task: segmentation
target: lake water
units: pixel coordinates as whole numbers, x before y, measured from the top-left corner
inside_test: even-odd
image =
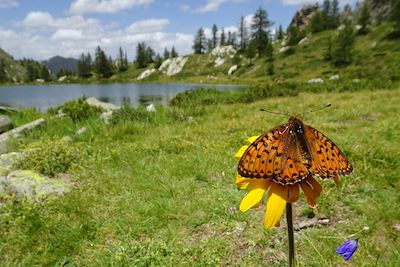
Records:
[[[41,111],[45,111],[50,108],[58,106],[66,102],[83,96],[90,97],[95,97],[102,101],[119,105],[125,103],[129,103],[133,106],[138,106],[139,104],[160,103],[165,105],[177,94],[184,91],[201,87],[204,88],[215,88],[221,90],[233,90],[239,88],[238,86],[224,85],[217,85],[164,83],[118,84],[67,84],[45,85],[2,86],[0,86],[0,105],[14,107],[33,107]]]

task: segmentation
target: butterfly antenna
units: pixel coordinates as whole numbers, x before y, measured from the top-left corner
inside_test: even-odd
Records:
[[[297,116],[296,114],[296,117],[302,115],[318,111],[325,109],[331,106],[330,102],[328,105],[327,103],[327,105],[323,107],[318,109],[312,110],[298,114]]]
[[[292,117],[292,116],[286,113],[278,112],[271,111],[263,109],[260,109],[260,111],[264,111],[265,112],[274,114],[283,115],[290,117]]]

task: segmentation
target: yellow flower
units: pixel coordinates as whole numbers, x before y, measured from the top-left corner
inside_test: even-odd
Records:
[[[299,187],[301,187],[311,208],[316,208],[316,200],[320,195],[322,188],[321,186],[311,175],[300,182],[292,185],[282,185],[275,182],[271,179],[244,178],[237,174],[236,180],[236,184],[239,189],[246,189],[250,190],[248,194],[241,201],[239,208],[243,213],[252,208],[260,206],[264,193],[268,193],[267,197],[266,210],[264,221],[264,227],[269,229],[275,226],[279,226],[279,221],[285,209],[286,203],[292,203],[298,200],[299,196]],[[248,146],[242,146],[235,155],[235,159],[240,159]],[[246,140],[251,144],[258,136],[254,136]]]

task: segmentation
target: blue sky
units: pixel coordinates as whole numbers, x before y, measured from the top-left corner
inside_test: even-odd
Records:
[[[0,0],[0,47],[5,50],[16,58],[26,57],[41,60],[57,55],[77,58],[83,52],[93,53],[98,44],[110,55],[114,57],[120,46],[127,52],[130,59],[134,58],[136,43],[144,41],[158,52],[162,52],[165,47],[170,48],[174,45],[179,54],[187,54],[192,52],[191,48],[195,33],[200,26],[204,27],[207,35],[214,22],[219,28],[236,31],[241,16],[245,16],[247,21],[251,21],[251,16],[259,6],[266,9],[270,20],[274,22],[274,26],[282,25],[286,27],[290,22],[293,15],[303,4],[317,2],[306,0],[200,0],[196,1],[180,0],[163,1],[157,0],[27,0]],[[351,0],[341,1],[351,3],[356,2]]]

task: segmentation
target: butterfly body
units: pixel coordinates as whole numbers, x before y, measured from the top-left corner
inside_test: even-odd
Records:
[[[289,118],[288,123],[278,126],[260,136],[247,148],[239,162],[238,168],[238,172],[240,176],[248,178],[255,178],[272,179],[279,184],[288,185],[292,185],[300,182],[311,175],[317,175],[323,178],[333,178],[337,182],[338,176],[352,173],[352,166],[341,151],[332,141],[319,131],[303,123],[297,116]]]

